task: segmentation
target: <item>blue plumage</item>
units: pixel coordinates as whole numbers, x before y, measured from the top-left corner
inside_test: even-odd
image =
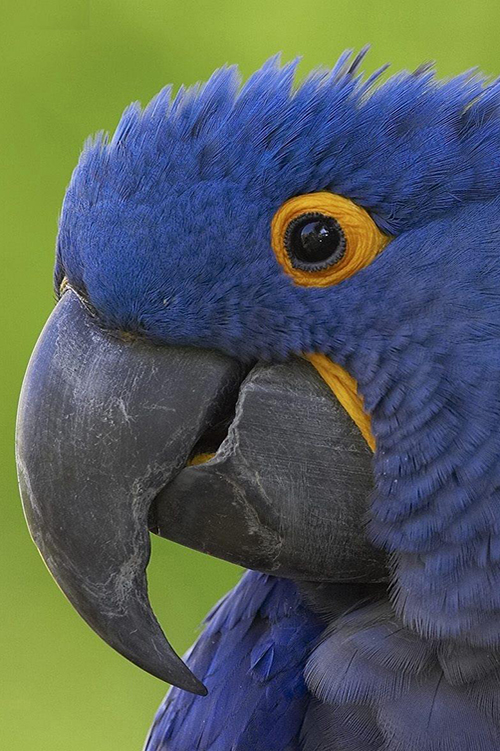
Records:
[[[302,683],[302,670],[320,626],[291,585],[251,574],[215,612],[189,661],[212,692],[208,700],[172,692],[157,720],[147,749],[304,749],[308,751],[487,751],[500,747],[500,630],[497,623],[500,606],[500,259],[500,86],[471,73],[440,83],[429,70],[400,74],[378,87],[363,81],[344,55],[332,72],[317,72],[293,89],[294,64],[281,67],[273,58],[241,88],[235,69],[219,70],[206,85],[171,95],[165,89],[144,109],[129,107],[110,141],[102,136],[87,144],[66,196],[60,227],[56,275],[82,290],[107,326],[139,332],[160,343],[215,347],[238,357],[279,360],[293,353],[322,352],[341,364],[356,378],[376,436],[375,485],[369,529],[372,540],[391,554],[392,587],[389,594],[331,621],[305,668],[311,701]],[[343,194],[365,208],[392,240],[370,266],[332,288],[300,288],[283,273],[269,245],[272,214],[291,196],[320,190]]]
[[[189,750],[219,751],[232,749],[236,751],[299,751],[298,739],[303,719],[309,704],[309,698],[303,675],[306,659],[322,627],[319,618],[306,608],[294,585],[289,581],[249,572],[231,594],[218,604],[208,617],[204,632],[188,656],[187,662],[198,675],[202,675],[209,691],[208,697],[197,697],[173,688],[159,711],[146,746],[146,751],[182,751]]]
[[[111,140],[101,136],[87,144],[66,195],[61,218],[56,276],[65,273],[76,288],[83,286],[108,325],[141,331],[161,342],[214,346],[239,356],[282,357],[292,352],[321,348],[337,334],[337,290],[314,290],[291,286],[270,250],[269,229],[273,214],[289,196],[324,189],[349,197],[370,211],[382,229],[397,236],[446,216],[470,202],[494,200],[500,189],[500,122],[496,115],[500,99],[498,84],[485,88],[479,75],[465,75],[444,83],[435,80],[432,72],[398,75],[376,90],[361,80],[343,57],[331,72],[316,72],[293,91],[294,63],[281,68],[273,58],[239,90],[240,81],[235,68],[221,69],[204,86],[180,91],[172,102],[169,88],[160,93],[143,111],[135,104],[126,111]]]

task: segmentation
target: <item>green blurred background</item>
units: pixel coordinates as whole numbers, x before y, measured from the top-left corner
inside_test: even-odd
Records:
[[[36,4],[25,0],[4,0],[0,17],[0,213],[2,265],[2,419],[0,424],[1,500],[1,540],[0,693],[0,749],[49,751],[140,751],[148,727],[166,686],[140,671],[103,644],[77,616],[52,581],[28,536],[18,498],[13,457],[13,438],[16,403],[25,366],[40,329],[53,304],[51,269],[59,206],[85,136],[99,129],[113,129],[124,107],[132,100],[146,101],[166,83],[189,84],[206,77],[223,62],[238,62],[245,77],[275,51],[283,50],[284,60],[303,54],[302,74],[319,64],[332,65],[343,48],[373,45],[365,66],[369,72],[389,60],[395,70],[435,59],[440,74],[449,75],[477,65],[491,76],[500,73],[499,0],[405,2],[401,0],[223,0],[39,0]],[[239,569],[155,539],[150,574],[152,599],[161,621],[178,652],[189,646],[207,609],[239,578]]]

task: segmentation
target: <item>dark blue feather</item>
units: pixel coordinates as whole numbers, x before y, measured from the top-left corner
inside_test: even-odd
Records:
[[[308,686],[317,700],[310,709],[303,728],[304,751],[332,748],[336,751],[480,751],[492,751],[500,747],[499,654],[492,651],[460,647],[453,643],[435,643],[421,638],[403,626],[394,614],[389,602],[385,600],[363,606],[334,621],[324,633],[308,661],[305,673]],[[321,737],[332,744],[321,747]]]
[[[384,739],[378,727],[375,716],[371,709],[365,706],[353,705],[334,706],[313,700],[308,709],[301,734],[301,751],[384,751]]]
[[[320,620],[304,607],[295,587],[291,582],[250,572],[245,575],[239,585],[209,615],[204,632],[188,656],[187,661],[192,670],[208,686],[208,697],[198,697],[173,688],[158,713],[146,747],[148,751],[231,751],[298,751],[298,737],[308,702],[308,697],[303,676],[305,660],[321,628]]]

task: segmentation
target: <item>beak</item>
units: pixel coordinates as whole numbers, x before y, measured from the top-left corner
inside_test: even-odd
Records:
[[[238,388],[242,375],[241,366],[227,357],[210,351],[162,348],[140,342],[124,342],[104,332],[73,291],[66,292],[45,326],[28,367],[20,400],[17,433],[17,456],[21,493],[30,532],[55,580],[80,614],[101,637],[123,655],[156,676],[195,693],[204,693],[204,688],[173,651],[162,632],[149,604],[145,570],[151,555],[147,519],[152,500],[187,461],[194,444],[216,418],[221,404]]]
[[[251,569],[298,580],[345,582],[375,582],[386,578],[384,556],[366,541],[364,531],[364,520],[372,487],[372,454],[357,427],[310,364],[297,359],[283,365],[255,365],[241,386],[233,420],[226,438],[213,458],[206,463],[186,467],[157,495],[150,517],[153,530],[158,534],[190,547]]]
[[[298,360],[284,365],[254,367],[250,372],[233,359],[210,350],[156,346],[139,340],[125,341],[106,332],[71,288],[63,295],[44,328],[27,369],[20,400],[17,430],[17,460],[22,500],[32,537],[54,578],[79,613],[108,644],[148,672],[183,689],[203,695],[207,691],[173,651],[154,616],[147,594],[146,570],[150,553],[148,526],[162,536],[245,566],[292,578],[337,581],[381,581],[385,576],[384,559],[365,541],[362,529],[371,483],[371,455],[357,429],[310,364]],[[236,404],[236,415],[214,458],[204,465],[188,466],[191,455],[231,417]]]

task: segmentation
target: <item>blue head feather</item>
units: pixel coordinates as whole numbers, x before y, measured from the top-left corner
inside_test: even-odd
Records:
[[[430,70],[400,74],[374,89],[344,55],[332,71],[312,73],[296,90],[293,86],[295,63],[281,67],[274,57],[242,86],[235,68],[222,68],[204,85],[180,91],[173,100],[167,88],[143,110],[135,104],[125,112],[111,141],[103,136],[87,143],[68,190],[61,218],[56,275],[83,290],[107,326],[137,331],[157,341],[215,347],[240,357],[283,358],[293,352],[318,351],[330,354],[356,376],[371,416],[378,447],[375,459],[376,488],[370,529],[375,540],[398,554],[398,599],[408,622],[435,637],[459,632],[466,625],[470,639],[491,643],[499,638],[487,621],[489,611],[500,606],[500,575],[493,574],[490,563],[500,561],[499,457],[500,265],[498,261],[500,170],[500,83],[486,84],[478,75],[468,74],[442,82]],[[298,287],[282,272],[270,245],[270,223],[277,208],[291,196],[325,189],[348,197],[368,210],[380,228],[394,238],[372,264],[338,286],[322,289]]]
[[[270,222],[275,211],[290,196],[324,189],[349,197],[367,209],[385,232],[400,236],[470,202],[497,196],[500,185],[500,120],[496,117],[500,96],[497,84],[484,88],[480,77],[466,74],[447,82],[438,82],[431,71],[418,74],[402,73],[373,91],[373,77],[364,83],[346,54],[332,70],[315,72],[294,90],[295,62],[282,67],[273,57],[242,86],[236,68],[219,69],[205,85],[181,90],[172,101],[170,87],[161,92],[143,111],[136,103],[126,110],[111,140],[102,135],[87,143],[68,190],[60,222],[57,275],[66,274],[74,286],[83,288],[107,324],[142,332],[162,342],[215,346],[240,356],[281,357],[292,351],[314,349],[321,332],[314,324],[320,310],[332,321],[337,318],[337,289],[321,292],[296,288],[279,268],[270,246]]]

